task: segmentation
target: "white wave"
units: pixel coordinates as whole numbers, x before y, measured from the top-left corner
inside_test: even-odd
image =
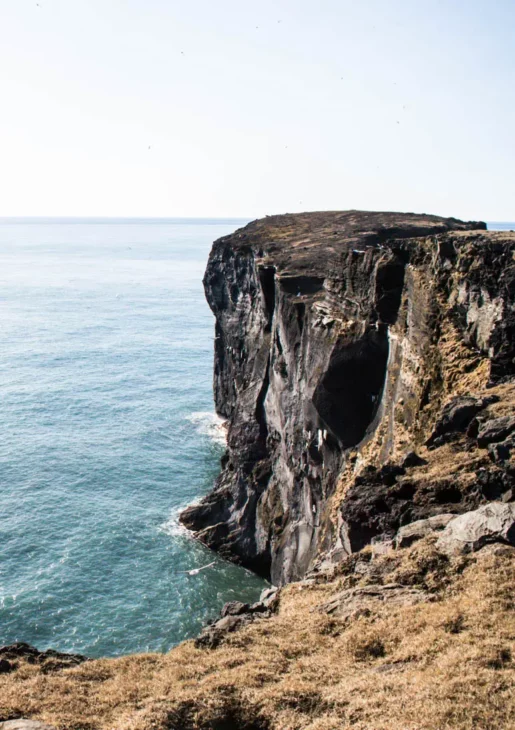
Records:
[[[183,525],[179,521],[180,514],[188,507],[198,503],[198,500],[173,508],[167,520],[158,527],[159,531],[173,537],[182,536],[187,536],[192,537],[192,533]]]
[[[214,442],[225,447],[227,440],[227,422],[216,414],[212,412],[202,412],[191,413],[187,418],[195,427],[199,434],[208,436]]]

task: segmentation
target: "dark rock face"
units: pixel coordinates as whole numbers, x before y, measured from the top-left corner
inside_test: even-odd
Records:
[[[515,429],[515,416],[507,416],[488,420],[480,426],[477,436],[477,442],[480,447],[485,447],[491,444],[504,441]]]
[[[450,401],[443,409],[436,423],[432,434],[427,443],[430,447],[444,443],[449,435],[465,431],[475,416],[492,402],[495,402],[496,398],[476,398],[469,396],[458,396]]]
[[[514,267],[515,235],[486,232],[484,224],[421,215],[348,212],[275,216],[255,222],[214,243],[204,281],[206,296],[216,319],[214,383],[216,411],[228,420],[228,447],[214,492],[182,514],[181,520],[203,543],[279,584],[304,577],[317,555],[330,549],[358,551],[376,535],[393,536],[400,526],[444,512],[461,512],[474,508],[485,496],[471,489],[465,495],[451,483],[438,485],[438,496],[427,494],[411,476],[425,461],[402,459],[416,447],[417,453],[431,435],[436,439],[457,429],[460,434],[487,403],[474,397],[467,401],[471,388],[501,382],[515,375]],[[452,397],[462,397],[441,414],[441,407]]]

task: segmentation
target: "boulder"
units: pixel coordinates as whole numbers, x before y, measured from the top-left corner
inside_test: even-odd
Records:
[[[195,641],[196,648],[216,648],[223,640],[227,634],[232,632],[243,626],[248,620],[247,615],[237,616],[228,615],[220,619],[214,623],[205,627]]]
[[[515,545],[515,504],[507,503],[493,502],[473,511],[461,515],[449,523],[442,533],[437,542],[438,549],[448,554],[462,554],[476,551],[490,543],[500,542]]]
[[[260,602],[264,603],[268,607],[274,603],[278,597],[279,590],[276,586],[272,586],[263,590],[260,596]]]
[[[497,418],[490,419],[480,424],[477,436],[477,442],[480,447],[485,447],[492,443],[497,443],[505,440],[515,429],[515,416],[506,416]]]
[[[0,674],[5,674],[11,672],[15,667],[12,663],[5,659],[0,659]]]
[[[237,616],[249,612],[250,607],[249,604],[237,601],[233,601],[225,604],[221,611],[221,618],[225,618],[227,616]]]
[[[492,443],[488,445],[488,453],[491,460],[495,463],[502,464],[510,459],[511,453],[515,446],[515,442],[512,435],[511,437],[499,443]]]
[[[401,465],[404,469],[414,467],[420,466],[427,465],[428,462],[417,454],[415,451],[410,451],[405,455],[401,461]]]
[[[257,601],[249,606],[248,613],[253,614],[265,614],[265,613],[269,615],[271,613],[269,609],[265,603],[261,601]]]
[[[418,540],[432,533],[443,530],[456,515],[449,513],[436,515],[429,518],[416,521],[400,528],[397,533],[394,542],[396,548],[404,548],[409,546]]]

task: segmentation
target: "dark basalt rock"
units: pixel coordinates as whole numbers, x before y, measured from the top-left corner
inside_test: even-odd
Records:
[[[482,468],[478,469],[476,474],[477,484],[484,498],[490,501],[501,500],[506,501],[510,501],[509,495],[515,486],[515,468],[510,465],[505,465],[504,462],[490,468]],[[491,455],[489,451],[490,459]]]
[[[415,467],[427,465],[428,462],[417,454],[416,452],[410,450],[404,457],[401,462],[401,467],[405,469]]]
[[[477,442],[480,447],[485,447],[492,443],[495,443],[503,441],[515,430],[515,416],[507,416],[503,417],[490,419],[480,425],[477,436]]]
[[[515,376],[514,234],[487,232],[485,224],[423,215],[350,211],[274,216],[254,222],[214,243],[204,279],[205,293],[215,317],[214,395],[217,412],[228,420],[228,448],[214,491],[182,514],[181,520],[203,543],[279,585],[305,576],[319,554],[332,548],[356,550],[380,534],[393,535],[401,525],[439,513],[468,511],[486,499],[479,488],[464,493],[450,480],[421,495],[404,473],[411,463],[397,463],[408,442],[416,449],[431,435],[434,440],[465,431],[471,420],[485,408],[485,398],[459,398],[441,412],[441,404],[453,394],[449,368],[470,373],[487,359],[492,385]],[[377,468],[375,474],[348,480],[350,460],[371,442],[375,449],[365,458]],[[443,328],[463,360],[456,367],[440,346]],[[333,497],[344,474],[348,483],[342,488],[336,525]],[[401,431],[408,435],[401,445],[398,435]]]
[[[0,659],[0,674],[4,674],[9,673],[15,669],[15,665],[5,659]]]
[[[12,644],[0,647],[0,662],[7,662],[15,669],[19,660],[23,660],[30,664],[40,665],[45,671],[52,671],[75,666],[88,660],[86,656],[75,654],[69,654],[56,651],[51,649],[44,651],[40,651],[36,648],[24,642],[17,642]]]
[[[262,591],[261,600],[251,605],[236,601],[226,603],[222,609],[219,618],[208,623],[202,630],[195,642],[196,648],[206,648],[211,649],[215,648],[224,641],[227,635],[243,627],[256,620],[270,617],[278,609],[279,596],[277,587]]]
[[[225,604],[221,611],[220,617],[224,618],[227,616],[236,616],[244,614],[249,612],[250,606],[249,604],[244,603],[237,601],[233,601]]]
[[[503,463],[509,460],[513,449],[515,448],[515,440],[512,436],[504,441],[497,443],[488,444],[488,452],[491,459],[494,463]]]
[[[444,407],[439,418],[436,423],[432,434],[427,443],[428,446],[434,446],[444,444],[450,434],[465,432],[474,417],[488,406],[497,401],[498,397],[494,396],[487,398],[476,398],[469,396],[461,396],[453,399]]]

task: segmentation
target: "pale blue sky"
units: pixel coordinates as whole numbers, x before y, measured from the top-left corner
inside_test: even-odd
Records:
[[[355,208],[409,210],[488,220],[515,220],[515,0],[354,0],[254,0],[0,0],[0,215],[258,216],[289,211]]]

